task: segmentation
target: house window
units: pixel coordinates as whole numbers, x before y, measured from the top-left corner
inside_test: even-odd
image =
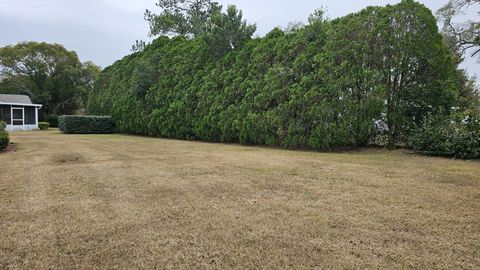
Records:
[[[24,109],[22,108],[12,108],[12,112],[13,114],[12,119],[13,125],[24,125]]]

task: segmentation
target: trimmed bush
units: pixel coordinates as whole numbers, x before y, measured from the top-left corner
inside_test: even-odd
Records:
[[[0,130],[0,150],[1,150],[7,147],[9,143],[9,135],[7,131],[2,130],[1,132]]]
[[[48,130],[48,129],[50,125],[48,122],[39,122],[38,125],[40,130]]]
[[[3,121],[0,121],[0,150],[1,150],[7,147],[9,143],[9,135],[7,131],[5,131],[6,125],[7,124]]]
[[[418,152],[428,155],[441,156],[465,159],[480,159],[480,114],[475,113],[471,114],[467,112],[456,115],[442,116],[444,115],[431,116],[426,119],[420,127],[416,129],[412,137],[411,146]]]
[[[65,115],[58,117],[58,125],[61,132],[67,134],[108,134],[113,133],[115,128],[115,124],[111,116],[83,116],[69,115]]]

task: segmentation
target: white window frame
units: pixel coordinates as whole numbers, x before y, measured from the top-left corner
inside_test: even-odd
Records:
[[[22,121],[22,127],[25,126],[25,111],[24,107],[17,107],[11,106],[11,124],[13,127],[16,126],[21,126],[19,125],[14,125],[14,121]],[[15,110],[22,110],[22,119],[14,119],[14,115],[13,111]]]

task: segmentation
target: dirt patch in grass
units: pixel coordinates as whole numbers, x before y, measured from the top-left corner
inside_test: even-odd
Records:
[[[418,156],[397,151],[371,150],[348,153],[320,153],[180,141],[118,135],[59,135],[57,131],[12,133],[12,140],[19,146],[17,151],[0,156],[0,269],[241,269],[329,269],[334,268],[363,269],[476,269],[480,263],[480,163]]]
[[[84,162],[85,160],[84,156],[78,153],[56,153],[51,155],[51,160],[53,163],[58,165],[63,164],[78,164]]]

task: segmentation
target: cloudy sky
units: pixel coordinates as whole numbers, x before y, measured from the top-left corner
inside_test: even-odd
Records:
[[[131,46],[138,39],[148,40],[148,24],[144,21],[143,16],[145,9],[158,10],[155,6],[155,0],[19,0],[0,0],[0,46],[8,45],[23,41],[40,41],[63,44],[68,50],[76,50],[82,61],[90,60],[103,67],[110,65],[115,61],[130,53]],[[357,11],[369,5],[377,5],[394,4],[399,0],[299,0],[295,1],[287,0],[216,0],[224,5],[235,4],[244,11],[245,18],[250,22],[257,22],[257,35],[263,35],[278,25],[283,28],[290,22],[305,22],[311,12],[321,6],[327,7],[329,18],[341,16]],[[468,59],[464,65],[472,75],[476,73],[480,78],[480,65],[475,59]],[[435,12],[448,1],[447,0],[419,0]],[[469,16],[477,16],[474,11]]]

